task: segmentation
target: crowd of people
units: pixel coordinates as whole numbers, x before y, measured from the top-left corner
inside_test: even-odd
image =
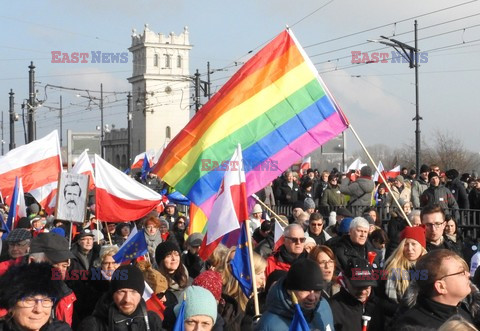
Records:
[[[335,170],[321,173],[310,168],[301,179],[289,171],[258,193],[260,201],[253,207],[249,221],[253,248],[252,264],[258,296],[246,295],[231,269],[237,248],[220,244],[205,261],[198,254],[204,238],[202,233],[187,233],[189,219],[172,203],[167,203],[163,212],[153,211],[142,219],[123,223],[99,223],[95,217],[95,205],[90,206],[84,223],[75,226],[46,215],[36,203],[29,205],[28,216],[20,220],[14,229],[4,234],[1,244],[0,275],[0,330],[181,330],[233,330],[288,330],[297,319],[297,307],[311,330],[476,330],[480,325],[480,254],[459,232],[459,209],[477,209],[480,189],[478,178],[467,178],[452,169],[442,173],[437,165],[421,165],[419,177],[407,169],[386,183],[373,182],[371,167],[343,174]],[[116,258],[120,246],[126,241],[135,226],[144,236],[148,254],[120,264]],[[278,215],[270,209],[279,204],[291,206],[291,213]],[[389,207],[390,220],[382,223],[377,210]],[[275,234],[275,221],[284,226],[281,238]],[[400,204],[397,208],[392,194]]]

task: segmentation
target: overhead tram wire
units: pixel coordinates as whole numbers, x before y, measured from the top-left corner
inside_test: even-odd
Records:
[[[357,35],[367,32],[373,31],[378,29],[390,26],[390,25],[404,22],[433,14],[465,5],[479,1],[480,0],[472,0],[466,2],[437,10],[430,12],[414,16],[409,18],[394,22],[367,29],[353,33],[338,37],[327,40],[313,44],[302,47],[305,49],[326,43],[335,41]]]

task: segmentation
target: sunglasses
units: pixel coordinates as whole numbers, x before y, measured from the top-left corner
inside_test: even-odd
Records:
[[[301,238],[289,237],[284,237],[287,239],[297,244],[301,243],[305,243],[306,239],[305,237]]]

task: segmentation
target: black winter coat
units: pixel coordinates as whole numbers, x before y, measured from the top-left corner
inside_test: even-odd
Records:
[[[428,328],[432,328],[432,330],[436,330],[447,320],[454,315],[459,314],[468,321],[472,323],[472,319],[469,313],[460,306],[450,306],[439,303],[423,297],[418,297],[416,305],[397,317],[391,324],[391,330],[400,330],[407,326],[411,326]]]
[[[147,311],[146,308],[145,302],[142,298],[135,312],[128,316],[122,314],[111,300],[111,295],[104,295],[97,304],[93,314],[82,321],[77,330],[78,331],[143,331],[147,330],[143,311]],[[162,323],[160,317],[155,313],[151,311],[147,312],[149,327],[150,331],[162,330]]]
[[[367,239],[365,245],[361,246],[353,243],[350,239],[349,235],[344,235],[335,246],[334,251],[339,266],[341,270],[345,271],[348,265],[348,261],[352,258],[360,258],[368,260],[368,252],[376,252],[377,254],[374,263],[378,268],[380,265],[381,255],[372,245]]]
[[[446,187],[451,191],[460,209],[470,209],[470,206],[467,192],[463,182],[457,178],[452,181],[448,183],[447,183]]]
[[[333,314],[335,330],[338,331],[362,331],[362,316],[364,315],[372,317],[367,327],[369,331],[384,331],[384,318],[382,306],[379,299],[372,293],[365,304],[355,298],[342,287],[338,293],[328,300]]]

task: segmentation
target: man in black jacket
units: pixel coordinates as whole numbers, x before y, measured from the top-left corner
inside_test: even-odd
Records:
[[[142,272],[137,267],[130,265],[120,266],[114,273],[110,285],[110,292],[99,300],[92,316],[87,317],[78,327],[78,331],[96,331],[119,330],[161,330],[161,321],[159,316],[155,313],[151,311],[147,311],[145,302],[142,297],[145,288],[145,284]]]
[[[365,316],[370,318],[367,326],[369,331],[384,330],[384,316],[382,308],[378,298],[373,294],[372,287],[376,287],[379,274],[375,273],[371,265],[363,259],[353,258],[348,261],[348,266],[344,273],[343,283],[339,293],[335,294],[329,301],[330,306],[333,314],[335,330],[340,331],[361,331]]]
[[[445,236],[444,237],[444,232],[446,224],[445,217],[445,213],[443,209],[438,205],[431,205],[423,208],[421,212],[421,217],[422,223],[425,227],[426,235],[427,246],[426,248],[428,252],[438,249],[447,249],[451,250],[459,255],[462,255],[456,244]]]
[[[363,259],[368,262],[369,251],[376,253],[376,258],[373,266],[376,268],[380,266],[380,255],[374,248],[367,239],[368,239],[368,233],[370,225],[368,221],[362,217],[356,217],[351,222],[348,235],[343,236],[334,247],[334,252],[338,262],[338,265],[342,271],[346,271],[349,259],[356,258]]]
[[[443,249],[439,249],[430,252],[419,259],[416,264],[416,269],[427,277],[421,277],[416,281],[418,290],[418,294],[415,305],[393,320],[391,329],[398,330],[402,330],[406,327],[421,327],[437,329],[447,320],[454,315],[460,315],[468,321],[472,323],[472,317],[462,304],[462,300],[471,292],[468,267],[465,261],[459,256],[450,250]],[[422,272],[424,270],[428,271],[425,273]]]

